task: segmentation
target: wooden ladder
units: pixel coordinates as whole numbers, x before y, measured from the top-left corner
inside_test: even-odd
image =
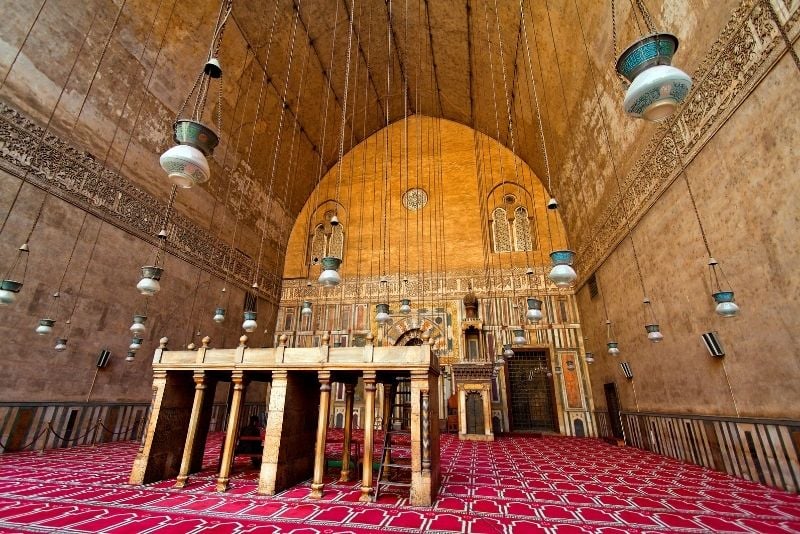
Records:
[[[390,387],[392,401],[390,415],[384,422],[383,427],[384,433],[383,448],[381,452],[381,462],[378,470],[375,490],[373,494],[373,502],[377,501],[380,491],[392,487],[411,488],[411,436],[410,427],[411,397],[410,378],[397,377],[392,385],[384,387]],[[408,452],[401,457],[393,456],[394,452]]]

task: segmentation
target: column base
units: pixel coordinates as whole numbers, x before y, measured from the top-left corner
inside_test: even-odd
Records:
[[[321,499],[323,496],[324,484],[317,484],[311,483],[311,493],[309,494],[309,498],[314,499]]]
[[[188,475],[180,475],[182,476],[178,476],[175,484],[174,487],[179,489],[183,488],[187,485],[188,481]]]
[[[216,491],[219,492],[223,492],[227,491],[228,488],[229,478],[225,477],[226,478],[218,478],[216,485]]]
[[[339,481],[340,482],[349,482],[350,480],[350,473],[348,469],[348,471],[342,470],[340,474]]]
[[[361,489],[361,493],[362,493],[359,498],[360,503],[361,502],[372,502],[372,488],[370,487],[362,487]]]

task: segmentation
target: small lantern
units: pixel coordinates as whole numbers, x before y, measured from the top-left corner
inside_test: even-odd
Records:
[[[576,366],[573,360],[568,360],[566,364],[567,369],[570,371],[574,371]]]
[[[66,350],[67,346],[67,339],[65,338],[57,338],[56,340],[56,344],[54,348],[54,350],[58,352],[62,352]]]
[[[56,321],[54,319],[44,318],[39,320],[39,324],[34,331],[39,335],[47,335],[52,333],[53,328],[52,328]]]
[[[411,303],[410,299],[401,299],[401,305],[399,308],[400,313],[404,314],[408,314],[412,312],[410,304]]]
[[[16,299],[16,295],[21,289],[24,283],[13,280],[5,279],[0,282],[0,305],[9,305],[14,303]]]
[[[312,314],[312,303],[309,301],[305,301],[302,303],[301,312],[301,316],[311,316]]]
[[[389,310],[389,305],[384,303],[376,305],[376,314],[375,319],[377,323],[382,325],[387,323],[390,319]]]
[[[502,354],[506,359],[510,359],[514,356],[514,352],[510,344],[506,344],[504,345],[503,346],[503,350]]]
[[[159,281],[163,273],[163,268],[155,266],[143,266],[141,269],[142,277],[136,286],[142,295],[151,296],[160,291],[160,285]]]
[[[341,281],[341,277],[338,271],[342,261],[340,258],[332,257],[325,257],[321,259],[322,271],[318,279],[319,283],[324,287],[336,287]]]
[[[133,323],[130,328],[131,333],[137,335],[143,334],[146,330],[145,324],[147,317],[143,315],[136,314],[133,318]]]
[[[210,179],[210,168],[206,156],[211,156],[219,140],[217,134],[210,128],[199,122],[186,119],[178,119],[174,125],[174,133],[173,137],[177,144],[162,154],[159,161],[162,168],[167,173],[170,180],[179,187],[188,188],[204,183]]]
[[[673,113],[679,104],[683,102],[691,89],[692,81],[687,74],[671,65],[672,58],[678,47],[678,40],[674,35],[667,33],[653,33],[638,39],[621,54],[616,63],[616,72],[631,83],[626,92],[623,105],[626,112],[631,116],[651,121],[662,121]]]
[[[514,328],[513,331],[513,338],[512,343],[515,345],[526,345],[527,341],[524,330],[520,328]]]
[[[650,341],[654,343],[657,343],[663,340],[663,335],[660,331],[658,324],[646,324],[645,328],[647,332],[647,336]]]
[[[611,356],[616,356],[620,354],[620,351],[618,347],[618,343],[614,341],[609,341],[607,344],[608,350],[608,354],[613,355]]]
[[[29,248],[27,242],[20,246],[15,260],[7,274],[7,278],[0,281],[0,305],[9,305],[15,302],[17,294],[23,286],[27,269],[29,253]]]
[[[257,327],[256,316],[257,318],[257,312],[253,311],[244,311],[244,322],[242,323],[242,327],[245,331],[249,333],[254,332]]]
[[[712,297],[716,304],[716,313],[723,317],[729,318],[737,316],[739,312],[739,307],[734,301],[734,293],[729,284],[718,262],[712,257],[708,261],[710,278],[712,290]],[[724,289],[720,279],[721,277],[724,284]]]
[[[135,357],[135,351],[128,351],[125,360],[127,362],[133,362]]]
[[[537,323],[544,317],[541,310],[542,306],[542,301],[536,298],[527,298],[527,305],[528,309],[526,313],[526,318],[533,323]]]
[[[129,346],[129,350],[134,351],[134,352],[140,349],[142,345],[143,339],[139,337],[135,336],[132,340],[131,344]]]
[[[570,250],[557,250],[550,253],[550,255],[553,266],[548,276],[551,281],[558,287],[563,288],[570,288],[577,278],[577,274],[571,266],[574,260],[575,252]]]
[[[563,373],[562,368],[559,366],[555,366],[555,374],[560,375]],[[551,374],[547,375],[550,376],[551,376]]]
[[[586,363],[590,365],[594,363],[595,360],[592,352],[587,352],[585,355],[585,359]]]
[[[217,307],[212,318],[214,322],[219,324],[220,323],[224,322],[225,318],[225,308],[221,307]]]

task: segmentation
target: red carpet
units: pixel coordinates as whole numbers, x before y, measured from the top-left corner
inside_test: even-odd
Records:
[[[442,436],[442,488],[435,508],[412,508],[402,495],[384,494],[377,504],[358,504],[358,483],[328,485],[323,502],[307,500],[308,482],[270,498],[255,495],[257,473],[250,468],[248,458],[238,458],[229,493],[215,494],[213,473],[209,470],[194,476],[186,490],[173,490],[171,480],[140,488],[125,485],[138,444],[128,442],[33,453],[0,454],[0,532],[122,533],[239,532],[343,533],[394,532],[528,533],[547,532],[800,532],[800,497],[637,449],[611,446],[594,439],[557,437],[503,437],[494,442],[460,442],[450,436]],[[219,438],[217,434],[207,449],[206,464],[211,466],[218,453]]]

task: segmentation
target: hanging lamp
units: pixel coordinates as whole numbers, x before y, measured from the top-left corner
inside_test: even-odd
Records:
[[[657,320],[649,298],[645,297],[643,301],[648,322],[645,326],[648,338],[651,342],[656,343],[663,341],[663,335],[660,331],[660,327]]]
[[[592,352],[586,352],[585,357],[585,359],[586,363],[590,365],[594,363],[595,360]]]
[[[58,352],[62,352],[66,350],[67,346],[67,339],[65,338],[56,338],[56,343],[54,347],[54,350]]]
[[[341,277],[338,270],[342,262],[341,258],[333,257],[325,257],[321,259],[322,271],[318,279],[319,283],[324,287],[337,287],[341,281]]]
[[[141,337],[135,336],[132,339],[131,343],[129,346],[129,350],[134,351],[136,351],[140,349],[142,345],[143,340]]]
[[[504,344],[503,346],[503,350],[502,354],[506,359],[510,359],[514,356],[514,352],[512,348],[511,344]]]
[[[0,283],[0,305],[9,305],[14,303],[16,299],[16,294],[20,291],[24,284],[29,256],[29,248],[27,242],[19,247],[16,259],[9,270],[6,276]]]
[[[523,345],[527,344],[527,340],[524,329],[520,328],[521,327],[517,327],[512,329],[513,336],[512,343],[515,345]]]
[[[739,307],[734,300],[734,291],[730,289],[722,289],[722,285],[719,280],[721,276],[726,288],[730,288],[728,281],[717,261],[712,257],[708,261],[712,292],[712,297],[716,305],[715,310],[717,314],[725,318],[729,318],[737,316],[739,312]]]
[[[607,344],[608,354],[615,356],[619,355],[620,351],[618,347],[618,343],[614,337],[612,324],[610,320],[606,320],[607,330]]]
[[[127,362],[133,362],[135,358],[135,351],[128,351],[125,360]]]
[[[389,322],[390,318],[389,311],[389,305],[385,303],[381,303],[376,305],[376,314],[375,319],[378,324],[383,325]]]
[[[249,333],[254,332],[257,327],[257,323],[256,320],[257,316],[257,312],[253,311],[246,311],[243,314],[244,320],[242,324],[242,328],[244,331]]]
[[[310,301],[306,300],[307,301],[303,301],[300,312],[301,316],[311,316],[312,314],[312,304]]]
[[[223,307],[216,307],[212,319],[214,322],[219,324],[225,321],[225,308]]]
[[[531,322],[535,324],[539,322],[543,317],[542,310],[542,301],[537,298],[529,297],[531,298],[527,298],[527,307],[526,318]]]
[[[202,122],[202,118],[212,80],[218,80],[217,125],[217,131],[221,131],[222,93],[222,70],[218,57],[219,50],[226,23],[232,9],[232,0],[224,0],[221,5],[219,23],[215,29],[207,59],[193,86],[178,112],[173,127],[173,139],[176,144],[161,155],[160,164],[173,184],[181,188],[190,188],[208,181],[211,174],[207,158],[211,156],[219,141],[218,133]],[[192,111],[188,118],[180,118],[193,96],[195,97]]]
[[[623,103],[624,111],[633,117],[640,118],[650,121],[660,121],[669,117],[686,98],[692,86],[692,80],[685,72],[671,65],[673,56],[678,48],[678,38],[669,33],[657,32],[650,16],[642,0],[636,0],[636,4],[647,27],[649,33],[637,39],[620,54],[615,63],[615,69],[618,75],[628,86]],[[615,6],[612,0],[612,34],[614,51],[617,51]]]
[[[147,319],[147,316],[139,314],[133,315],[133,322],[129,329],[133,334],[138,335],[143,334],[146,330],[145,323]]]
[[[410,299],[401,299],[401,304],[399,308],[399,312],[403,314],[407,314],[411,313],[412,310],[410,305],[411,303]]]

